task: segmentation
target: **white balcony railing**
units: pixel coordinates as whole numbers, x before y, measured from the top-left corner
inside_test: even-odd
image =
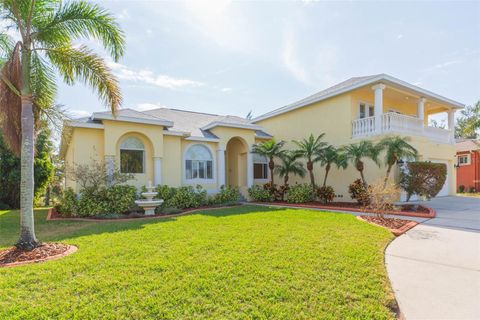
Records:
[[[375,117],[370,117],[358,119],[352,121],[352,138],[364,137],[381,134],[398,133],[425,136],[434,141],[445,143],[452,143],[452,138],[451,131],[449,130],[439,128],[424,126],[423,120],[415,117],[391,112],[381,115],[381,126],[380,130],[376,130]]]

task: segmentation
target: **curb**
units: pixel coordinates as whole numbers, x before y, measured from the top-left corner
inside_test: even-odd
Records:
[[[14,262],[6,264],[0,265],[0,268],[6,268],[24,265],[28,264],[39,263],[52,260],[56,260],[61,258],[72,254],[76,252],[78,249],[77,247],[73,245],[69,245],[69,248],[64,252],[63,253],[48,257],[33,260]]]

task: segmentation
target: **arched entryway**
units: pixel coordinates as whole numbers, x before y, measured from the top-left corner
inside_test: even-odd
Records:
[[[248,145],[243,139],[238,137],[234,137],[229,140],[226,147],[225,158],[226,166],[226,185],[233,187],[243,187],[247,186],[247,173],[248,151]]]

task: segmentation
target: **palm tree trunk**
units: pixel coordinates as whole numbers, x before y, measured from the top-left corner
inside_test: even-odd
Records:
[[[385,177],[384,182],[383,189],[385,189],[386,188],[390,173],[391,173],[391,170],[393,166],[394,165],[388,164],[387,172]]]
[[[285,173],[284,180],[284,187],[286,188],[288,185],[289,177],[288,172],[286,175]]]
[[[33,204],[34,190],[34,123],[33,104],[30,83],[30,68],[31,52],[28,44],[24,44],[22,52],[22,76],[21,103],[22,107],[21,112],[21,130],[22,134],[21,141],[21,172],[20,195],[20,237],[16,245],[17,248],[23,250],[31,250],[35,248],[40,244],[35,235],[34,224]]]
[[[323,183],[323,187],[327,186],[326,185],[327,178],[329,173],[330,168],[330,164],[327,164],[326,168],[325,169],[325,175]]]
[[[366,188],[368,186],[363,173],[363,170],[358,171],[360,172],[360,175],[363,183]]]
[[[269,168],[271,177],[271,188],[273,191],[274,187],[274,163],[273,158],[274,157],[270,158],[269,164]]]
[[[313,163],[310,158],[309,160],[308,158],[307,164],[307,168],[309,172],[310,179],[312,188],[315,189],[315,182],[313,170]]]

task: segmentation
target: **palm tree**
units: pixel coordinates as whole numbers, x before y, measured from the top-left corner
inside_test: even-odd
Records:
[[[293,141],[297,146],[298,149],[294,151],[297,156],[305,158],[307,161],[307,169],[309,173],[311,184],[313,189],[315,189],[315,180],[313,171],[313,167],[314,163],[320,161],[322,151],[328,146],[326,142],[321,141],[325,134],[323,133],[316,137],[312,134],[307,138],[300,141]]]
[[[114,113],[119,108],[122,99],[117,81],[103,59],[86,46],[73,44],[79,39],[84,38],[98,39],[115,62],[124,54],[125,43],[124,36],[113,16],[97,5],[82,1],[65,2],[58,0],[0,0],[0,15],[9,30],[17,32],[19,40],[15,42],[4,32],[0,32],[0,65],[2,69],[0,75],[0,119],[6,140],[9,146],[17,155],[21,155],[21,196],[20,206],[21,228],[20,237],[16,245],[20,250],[31,250],[39,245],[34,229],[33,210],[33,166],[35,123],[40,118],[52,118],[55,107],[54,102],[57,88],[55,76],[57,72],[67,84],[72,85],[79,80],[89,85],[96,90],[100,98]]]
[[[379,151],[380,151],[378,147],[374,145],[371,141],[363,140],[358,143],[345,146],[342,150],[347,162],[351,162],[359,172],[363,183],[366,188],[368,184],[364,176],[364,164],[363,159],[370,159],[374,162],[380,167],[380,163],[378,160]]]
[[[279,157],[283,155],[285,151],[282,149],[285,143],[284,141],[277,142],[273,139],[257,144],[253,145],[252,151],[269,159],[269,163],[268,164],[270,172],[271,180],[271,187],[273,191],[274,185],[274,170],[275,166],[274,159],[275,157]]]
[[[386,137],[378,143],[378,148],[381,150],[385,150],[385,162],[387,165],[387,170],[386,175],[384,181],[384,188],[386,187],[391,171],[392,167],[396,164],[398,160],[403,159],[410,160],[418,158],[418,152],[413,146],[409,144],[410,138],[408,137],[390,136],[392,137]]]
[[[326,186],[327,178],[332,165],[336,165],[339,170],[340,168],[344,169],[347,167],[347,163],[346,158],[340,149],[334,147],[334,146],[330,145],[325,149],[323,151],[320,155],[320,164],[325,167],[325,174],[323,184],[324,188]]]
[[[297,175],[303,178],[306,172],[301,162],[297,161],[298,157],[295,153],[291,152],[286,152],[280,157],[282,164],[275,166],[275,171],[279,176],[284,178],[284,191],[288,186],[289,176],[290,174]]]

